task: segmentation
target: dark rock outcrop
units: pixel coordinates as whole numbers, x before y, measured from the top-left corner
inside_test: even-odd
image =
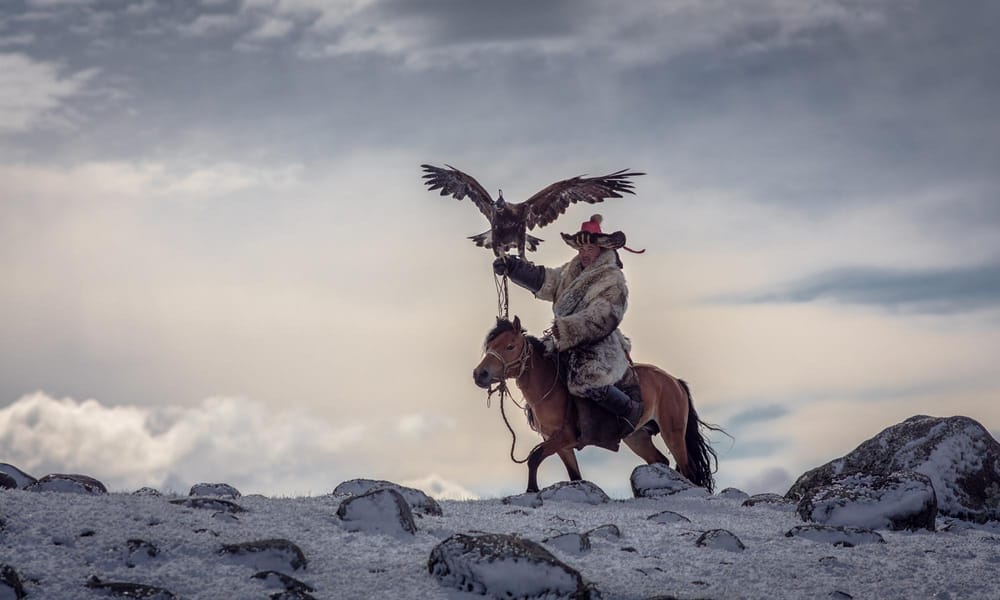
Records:
[[[828,484],[838,477],[853,475],[886,475],[903,470],[916,471],[929,477],[937,497],[938,509],[943,515],[980,522],[1000,519],[1000,445],[981,424],[967,417],[959,416],[945,418],[914,416],[879,433],[843,457],[806,472],[789,489],[786,496],[797,501],[802,499],[809,490]]]
[[[591,598],[591,592],[579,572],[559,560],[537,543],[511,535],[495,534],[456,534],[443,541],[432,550],[428,562],[428,571],[444,585],[468,593],[473,593],[495,598],[554,599],[570,599],[579,600]],[[511,572],[519,573],[517,577],[510,577]]]
[[[27,486],[36,481],[36,478],[24,472],[15,466],[8,463],[0,463],[0,472],[12,478],[16,483],[16,487],[19,489],[23,489]]]
[[[107,490],[103,483],[89,476],[77,474],[49,474],[23,488],[28,491],[43,492],[74,493],[78,494],[97,495],[107,494]]]
[[[20,576],[14,568],[6,564],[0,564],[0,597],[12,598],[15,600],[20,600],[25,597],[25,592],[22,580]]]
[[[116,597],[131,598],[147,600],[181,600],[179,596],[168,590],[160,587],[142,584],[126,582],[107,582],[100,580],[97,576],[92,576],[86,583],[86,587],[93,589],[98,589],[106,591],[112,596]]]
[[[724,529],[715,529],[703,533],[695,542],[697,546],[720,550],[735,552],[742,552],[746,547],[736,535]]]
[[[856,475],[844,476],[834,479],[828,484],[812,488],[804,495],[796,510],[803,520],[825,524],[854,526],[872,529],[910,530],[923,529],[934,530],[937,513],[937,503],[934,489],[928,476],[912,471],[904,471],[887,475]]]
[[[9,475],[5,473],[0,472],[0,489],[17,489],[18,487],[17,483],[15,479]]]
[[[189,497],[172,500],[169,503],[190,508],[203,509],[234,514],[248,512],[245,508],[231,501],[218,498]]]
[[[189,496],[197,496],[220,497],[233,499],[240,498],[242,494],[234,487],[225,483],[198,483],[191,487],[189,491]]]
[[[409,505],[412,510],[426,515],[439,516],[443,514],[440,505],[432,498],[422,491],[414,488],[404,487],[389,481],[365,479],[356,479],[340,483],[333,491],[333,495],[341,495],[360,496],[376,490],[391,489],[400,494]]]
[[[259,571],[284,571],[290,569],[294,571],[307,568],[308,561],[301,549],[291,541],[284,539],[268,539],[241,543],[224,545],[217,553],[227,555]]]
[[[272,589],[280,589],[281,591],[271,596],[271,598],[297,598],[303,600],[313,597],[308,593],[316,591],[311,586],[297,579],[279,571],[267,570],[253,574],[251,578],[262,580],[266,586]]]
[[[654,522],[663,524],[672,523],[690,523],[690,519],[676,512],[668,510],[665,510],[649,516],[647,519]]]

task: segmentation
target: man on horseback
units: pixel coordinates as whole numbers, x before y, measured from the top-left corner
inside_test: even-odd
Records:
[[[620,435],[624,437],[636,429],[643,413],[639,390],[628,354],[632,345],[618,328],[627,307],[628,290],[617,249],[625,247],[625,235],[620,231],[609,234],[601,232],[602,215],[593,215],[576,234],[561,234],[565,242],[577,251],[577,256],[560,267],[550,268],[534,264],[513,256],[502,256],[493,261],[494,271],[499,275],[507,274],[512,281],[533,293],[536,298],[553,302],[554,321],[549,333],[542,339],[546,346],[557,351],[564,370],[568,389],[574,395],[591,399],[618,418],[621,426]]]

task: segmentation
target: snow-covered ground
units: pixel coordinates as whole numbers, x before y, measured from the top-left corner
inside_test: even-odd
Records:
[[[335,513],[345,497],[332,495],[292,498],[246,496],[233,500],[247,511],[235,515],[169,503],[172,497],[117,493],[94,495],[0,490],[0,562],[12,566],[24,580],[28,599],[73,600],[102,597],[103,591],[84,587],[89,578],[162,586],[183,598],[223,599],[266,598],[281,590],[251,576],[261,568],[220,552],[222,545],[276,538],[291,540],[303,550],[309,566],[287,573],[312,587],[314,598],[482,598],[444,586],[428,573],[428,559],[434,547],[453,534],[474,532],[513,533],[538,542],[562,533],[582,533],[609,523],[620,528],[621,538],[592,536],[590,550],[580,552],[545,543],[551,553],[575,569],[606,598],[648,598],[658,596],[685,598],[932,598],[937,599],[1000,598],[1000,528],[994,524],[976,526],[938,517],[938,532],[879,532],[886,542],[845,547],[785,535],[803,523],[794,511],[766,505],[744,507],[738,495],[614,499],[597,505],[551,500],[536,508],[501,503],[501,499],[440,502],[443,516],[415,515],[417,534],[385,535],[368,530],[349,531]],[[703,531],[728,529],[746,545],[742,552],[695,545]],[[157,556],[129,549],[128,540],[144,540],[159,550]],[[690,520],[679,520],[647,518],[668,509]]]

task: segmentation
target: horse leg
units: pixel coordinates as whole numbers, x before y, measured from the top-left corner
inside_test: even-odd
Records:
[[[690,474],[687,449],[685,442],[685,431],[683,427],[679,428],[675,426],[661,429],[661,436],[667,448],[674,458],[677,471],[682,475],[690,479]]]
[[[557,451],[557,452],[565,467],[570,480],[573,481],[578,481],[582,479],[575,453],[574,448],[564,448]]]
[[[661,463],[669,466],[669,459],[659,451],[653,443],[650,435],[645,430],[641,429],[623,439],[625,443],[631,450],[648,464]]]
[[[529,472],[529,476],[527,492],[538,492],[537,475],[538,468],[544,459],[565,449],[571,445],[570,441],[566,439],[562,434],[544,441],[534,448],[529,454],[527,462]],[[571,452],[573,448],[568,448]],[[575,464],[575,457],[573,461]]]

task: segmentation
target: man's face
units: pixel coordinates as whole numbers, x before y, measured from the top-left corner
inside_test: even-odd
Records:
[[[599,246],[592,244],[582,244],[578,250],[578,254],[584,267],[585,268],[590,266],[596,259],[599,255],[601,250]]]

